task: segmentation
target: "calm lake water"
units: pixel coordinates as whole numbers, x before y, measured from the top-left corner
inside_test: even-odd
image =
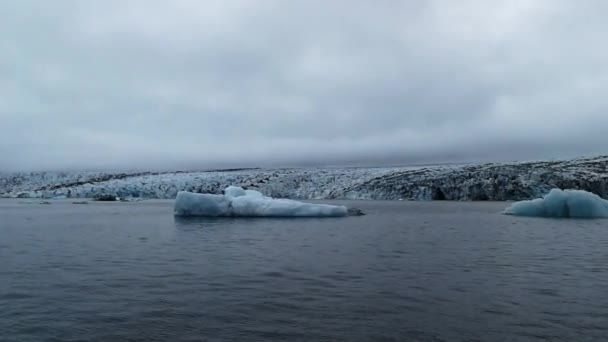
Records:
[[[362,217],[311,219],[177,219],[172,216],[172,201],[147,201],[136,203],[92,203],[80,206],[64,200],[47,205],[24,204],[22,200],[0,200],[0,341],[579,341],[608,341],[608,221],[519,218],[499,214],[506,203],[402,202],[365,201],[349,202],[368,213]]]

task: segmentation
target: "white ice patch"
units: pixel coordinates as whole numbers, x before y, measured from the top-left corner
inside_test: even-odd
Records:
[[[246,192],[243,188],[234,186],[229,186],[224,190],[224,194],[225,196],[234,197],[246,196]]]
[[[264,197],[264,196],[261,192],[253,190],[245,190],[245,194],[248,196],[253,197]]]
[[[264,197],[264,196],[261,192],[253,190],[244,190],[243,188],[235,186],[228,186],[224,191],[224,195],[231,197],[239,197],[243,196],[258,197]]]
[[[200,216],[223,217],[337,217],[349,215],[347,207],[322,204],[313,204],[284,199],[275,199],[263,196],[260,192],[231,186],[224,191],[225,195],[197,194],[183,191],[178,193],[175,203],[174,212],[176,216]]]
[[[553,189],[547,195],[542,198],[514,203],[504,211],[505,214],[521,216],[549,217],[562,218],[608,218],[608,201],[590,192],[579,190],[567,190]]]

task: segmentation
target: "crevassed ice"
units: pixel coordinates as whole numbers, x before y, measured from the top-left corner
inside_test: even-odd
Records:
[[[258,191],[250,190],[245,190],[239,187],[230,186],[224,190],[224,195],[204,194],[199,194],[181,191],[177,195],[174,208],[175,216],[200,216],[223,217],[334,217],[345,216],[349,215],[347,207],[322,204],[313,204],[285,199],[276,199],[265,196]]]
[[[603,199],[597,195],[583,190],[568,190],[552,189],[549,193],[542,198],[517,202],[505,209],[504,213],[510,215],[544,217],[567,218],[608,218],[608,201]]]

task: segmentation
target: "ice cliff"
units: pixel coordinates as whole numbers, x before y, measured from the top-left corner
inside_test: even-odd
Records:
[[[175,198],[179,191],[219,194],[229,185],[237,185],[249,190],[255,190],[276,198],[303,199],[454,200],[522,200],[542,197],[554,188],[587,190],[604,198],[608,198],[608,156],[568,160],[416,167],[370,168],[259,169],[218,171],[142,173],[76,172],[6,173],[0,175],[0,197],[29,197],[50,198],[55,197],[90,198],[100,194],[110,194],[122,198]]]

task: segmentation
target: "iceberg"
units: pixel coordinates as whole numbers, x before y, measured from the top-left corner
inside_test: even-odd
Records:
[[[285,199],[278,199],[267,197],[255,190],[245,190],[239,187],[230,186],[224,190],[224,195],[206,194],[200,194],[182,191],[177,194],[174,209],[174,215],[179,216],[237,217],[339,217],[363,213],[343,206],[339,206],[323,204],[314,204]]]
[[[504,213],[510,215],[536,217],[575,218],[608,218],[608,201],[595,194],[581,190],[570,190],[552,189],[549,193],[542,198],[517,202],[505,209]]]

